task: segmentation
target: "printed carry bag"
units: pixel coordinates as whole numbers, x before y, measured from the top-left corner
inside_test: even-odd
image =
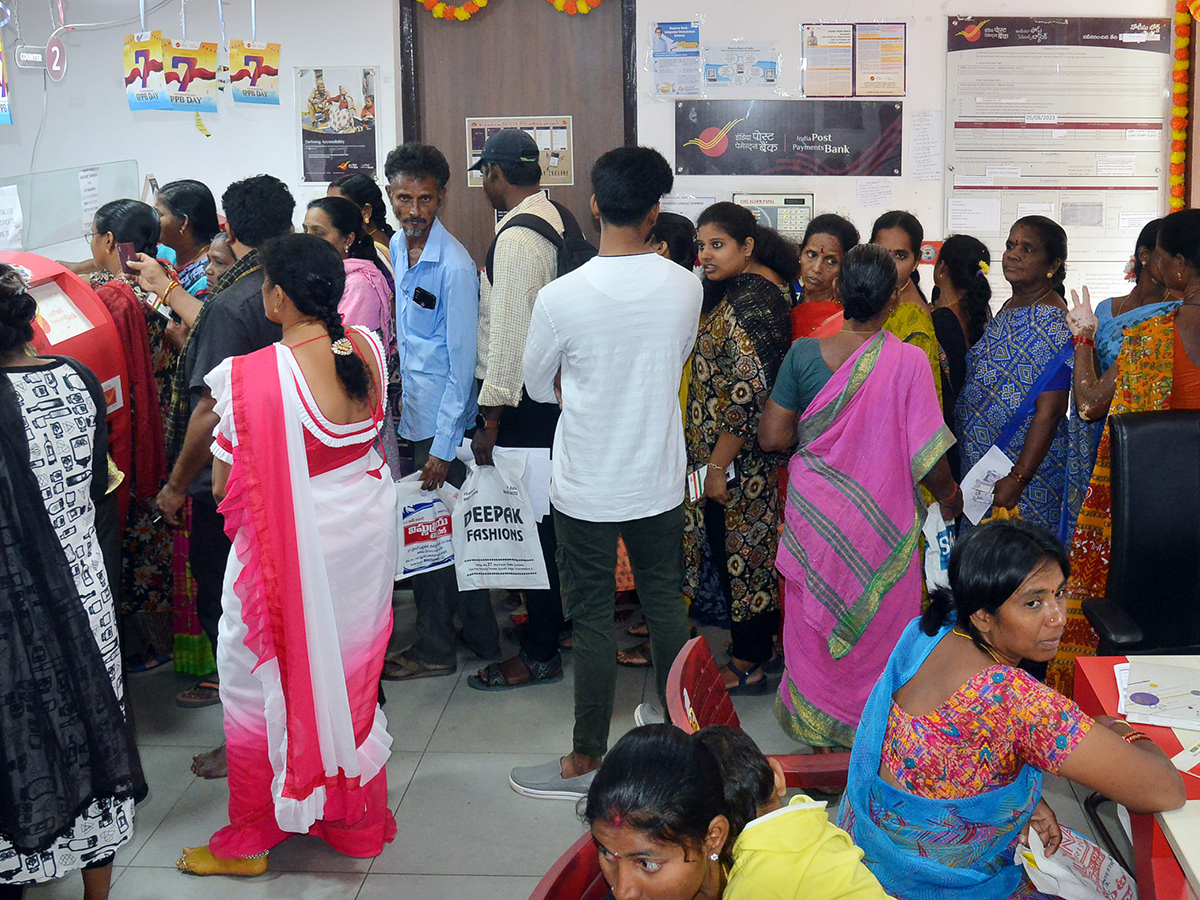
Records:
[[[1138,895],[1136,882],[1109,853],[1069,828],[1062,827],[1062,840],[1058,851],[1052,856],[1047,857],[1041,840],[1035,829],[1030,828],[1027,836],[1029,848],[1017,845],[1014,860],[1024,867],[1027,877],[1039,892],[1069,900],[1137,900]]]
[[[448,483],[432,492],[421,489],[421,472],[416,472],[394,483],[397,498],[396,511],[399,548],[395,577],[399,580],[454,564],[454,551],[452,539],[452,511],[459,493]]]
[[[526,462],[526,453],[511,452],[502,456],[495,455],[495,466],[477,466],[472,462],[467,463],[468,473],[453,513],[453,542],[458,588],[462,590],[487,588],[522,589],[548,589],[549,582],[530,501],[521,478]]]

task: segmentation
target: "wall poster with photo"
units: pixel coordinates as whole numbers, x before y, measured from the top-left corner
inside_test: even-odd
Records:
[[[345,174],[362,173],[374,178],[378,165],[377,133],[375,126],[376,68],[325,67],[321,68],[296,68],[295,73],[295,93],[300,131],[303,182],[329,182]]]

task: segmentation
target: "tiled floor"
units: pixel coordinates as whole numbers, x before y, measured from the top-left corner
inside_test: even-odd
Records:
[[[172,697],[193,680],[167,673],[133,680],[128,684],[150,795],[137,809],[135,837],[116,857],[111,900],[198,900],[219,897],[225,900],[517,900],[527,898],[542,874],[583,830],[572,802],[526,800],[511,790],[506,779],[512,766],[539,763],[569,750],[572,721],[572,668],[570,654],[564,656],[566,678],[558,684],[494,694],[469,690],[465,679],[480,663],[463,650],[457,675],[386,687],[386,711],[395,742],[388,768],[389,798],[398,822],[398,836],[376,860],[356,860],[337,855],[316,838],[296,836],[271,852],[269,873],[256,879],[198,878],[178,873],[173,865],[182,847],[201,844],[226,821],[227,783],[194,778],[188,768],[193,755],[221,741],[221,707],[187,711],[175,707]],[[740,698],[736,704],[744,726],[766,752],[796,752],[798,746],[782,733],[773,717],[771,696]],[[620,667],[611,741],[632,727],[634,706],[653,697],[654,682],[648,671]],[[1045,794],[1062,822],[1092,837],[1070,783],[1047,777]],[[26,891],[27,900],[77,900],[83,895],[79,874]],[[411,594],[397,593],[396,647],[404,646],[412,626]],[[725,637],[715,631],[707,636],[718,653]]]

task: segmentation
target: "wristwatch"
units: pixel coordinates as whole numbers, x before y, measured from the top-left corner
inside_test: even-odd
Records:
[[[491,430],[499,428],[500,420],[486,420],[482,414],[477,413],[475,424],[477,429],[486,430]]]

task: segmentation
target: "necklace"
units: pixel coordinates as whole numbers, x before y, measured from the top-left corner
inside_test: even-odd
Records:
[[[867,337],[873,336],[873,335],[878,333],[879,329],[872,331],[862,331],[844,325],[839,331],[839,333],[851,333],[861,335]]]
[[[294,324],[283,330],[282,336],[285,336],[292,331],[308,325],[319,324],[319,321],[315,319],[310,319]]]
[[[994,652],[987,644],[980,641],[976,646],[982,645],[982,647],[988,655],[992,657],[995,662],[999,665],[1006,665]],[[969,635],[961,632],[955,626],[951,633],[957,636],[971,641],[975,644],[975,639]]]

